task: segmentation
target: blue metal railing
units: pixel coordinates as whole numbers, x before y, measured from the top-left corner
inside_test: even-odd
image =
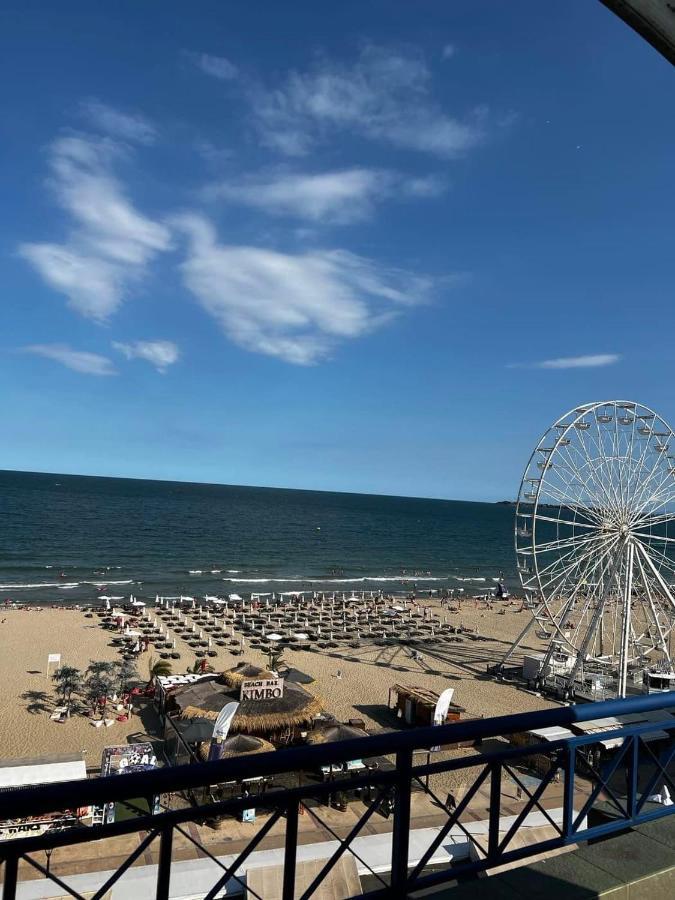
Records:
[[[566,707],[371,736],[337,743],[299,747],[247,757],[99,779],[16,789],[0,794],[0,820],[42,815],[66,808],[100,806],[110,802],[133,804],[134,800],[257,777],[276,776],[380,756],[395,756],[396,767],[338,776],[333,780],[268,791],[255,800],[257,805],[270,811],[270,817],[232,864],[226,865],[200,846],[223,873],[206,897],[213,897],[231,879],[242,883],[246,860],[280,818],[286,818],[283,900],[295,900],[294,891],[299,809],[307,800],[327,800],[338,792],[368,788],[375,794],[356,825],[340,843],[302,899],[311,897],[313,889],[345,852],[355,853],[353,840],[384,799],[390,800],[393,816],[391,864],[388,879],[373,873],[382,886],[371,893],[373,897],[399,897],[422,888],[473,875],[485,869],[584,840],[602,837],[675,812],[675,806],[659,806],[647,800],[663,783],[675,794],[671,768],[675,759],[675,720],[665,713],[663,721],[640,722],[605,731],[523,746],[505,746],[454,758],[416,763],[413,753],[439,746],[528,732],[550,726],[566,726],[607,717],[675,709],[675,692],[622,700]],[[239,814],[253,803],[250,797],[238,796],[181,809],[165,809],[108,825],[76,828],[0,843],[0,860],[4,861],[3,900],[15,898],[19,860],[23,860],[76,897],[80,895],[31,856],[36,852],[134,832],[148,832],[141,845],[110,878],[106,891],[155,839],[160,843],[156,897],[169,898],[173,831],[198,844],[183,823]],[[412,786],[423,787],[448,818],[415,866],[408,867]],[[451,810],[428,786],[428,778],[439,773],[478,769],[460,802]],[[440,871],[429,871],[434,854],[451,832],[464,835],[473,848],[472,856]],[[489,785],[488,839],[485,846],[470,832],[463,816],[475,796]],[[526,846],[509,846],[531,812],[540,812],[555,833],[552,838]],[[502,834],[502,786],[504,776],[519,784],[525,803]],[[555,822],[542,802],[547,789],[559,779],[562,785],[563,821]],[[538,785],[531,789],[519,769],[543,758],[546,763]],[[620,738],[622,744],[598,764],[588,751],[600,742]],[[586,818],[602,802],[604,820],[590,824]],[[654,732],[664,733],[654,743]]]

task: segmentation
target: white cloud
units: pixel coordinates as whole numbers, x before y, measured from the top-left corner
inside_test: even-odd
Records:
[[[434,176],[406,179],[396,173],[372,169],[355,168],[314,174],[281,172],[216,183],[204,192],[208,198],[222,198],[277,215],[290,215],[310,220],[344,224],[360,220],[372,214],[376,202],[391,197],[409,196],[422,197],[437,196],[445,190],[444,182]]]
[[[456,51],[456,47],[451,43],[447,43],[442,49],[442,58],[446,60],[451,58],[455,55]]]
[[[237,77],[238,71],[237,67],[226,58],[221,56],[210,55],[205,53],[190,53],[189,57],[204,73],[220,80],[231,80]]]
[[[284,83],[272,90],[253,90],[251,98],[254,112],[264,143],[286,154],[298,156],[307,153],[317,141],[328,139],[332,130],[345,129],[367,138],[379,140],[404,148],[433,154],[442,157],[451,157],[476,145],[484,136],[486,116],[485,109],[474,110],[462,118],[447,115],[431,95],[431,74],[422,56],[412,51],[395,53],[378,47],[366,46],[352,67],[324,60],[305,73],[292,72]]]
[[[188,258],[181,266],[184,283],[232,341],[248,350],[273,356],[293,364],[310,365],[328,356],[338,341],[361,336],[385,324],[403,307],[422,301],[430,289],[429,280],[397,270],[386,270],[365,259],[341,250],[318,251],[295,255],[255,247],[220,244],[210,223],[198,216],[186,216],[175,223],[187,233],[189,242]]]
[[[149,120],[140,114],[136,113],[123,112],[95,99],[82,102],[81,110],[93,127],[110,135],[115,138],[146,144],[152,144],[157,136],[155,127]]]
[[[509,368],[528,368],[551,369],[557,370],[575,368],[592,368],[608,366],[617,363],[622,357],[618,354],[596,354],[592,355],[585,355],[573,357],[567,357],[555,358],[532,363],[518,363],[510,364]]]
[[[73,350],[66,344],[53,343],[55,344],[42,344],[30,345],[22,348],[25,352],[41,356],[55,361],[70,369],[80,373],[98,376],[108,376],[118,374],[110,358],[95,353]]]
[[[71,227],[68,239],[63,243],[23,243],[18,252],[35,267],[49,285],[68,296],[70,306],[88,318],[104,322],[121,304],[130,284],[141,279],[153,257],[170,247],[170,234],[165,226],[146,217],[135,209],[111,171],[113,160],[122,152],[114,142],[79,136],[59,138],[51,147],[50,159],[52,176],[49,184],[60,206],[70,215]]]
[[[345,223],[363,218],[371,212],[374,199],[389,192],[393,180],[386,172],[357,168],[316,174],[286,173],[220,183],[212,188],[213,195],[276,214],[289,214],[316,221],[327,220]]]
[[[168,367],[178,361],[180,354],[178,346],[174,342],[163,340],[156,340],[152,341],[137,341],[129,343],[113,342],[112,346],[128,359],[142,359],[152,364],[160,373],[165,373]]]

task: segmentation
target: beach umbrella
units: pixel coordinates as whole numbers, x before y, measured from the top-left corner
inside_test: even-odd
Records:
[[[281,634],[280,634],[273,632],[266,636],[269,641],[277,642],[283,639]]]

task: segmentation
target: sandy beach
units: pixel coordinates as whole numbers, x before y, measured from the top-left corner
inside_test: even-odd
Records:
[[[531,615],[519,603],[497,605],[490,611],[466,598],[460,613],[450,614],[438,608],[438,601],[425,601],[441,618],[479,630],[479,635],[464,635],[458,643],[439,636],[418,649],[422,658],[415,661],[403,646],[376,646],[364,640],[360,649],[337,648],[332,650],[285,649],[285,662],[311,675],[316,681],[308,688],[324,700],[326,709],[339,719],[362,718],[368,729],[396,726],[396,720],[387,707],[388,689],[397,682],[441,691],[450,686],[455,689],[454,701],[465,708],[467,717],[492,716],[546,707],[550,701],[486,677],[486,667],[497,660]],[[56,702],[53,682],[46,674],[48,653],[60,653],[62,663],[85,669],[91,660],[118,660],[118,651],[111,645],[112,633],[102,628],[99,617],[87,618],[82,611],[71,609],[3,609],[0,627],[4,650],[0,658],[0,755],[3,759],[85,751],[88,768],[97,769],[103,747],[128,742],[130,735],[153,735],[156,720],[148,703],[129,722],[116,722],[111,728],[94,728],[83,714],[75,714],[62,725],[49,719]],[[207,660],[217,672],[245,659],[264,667],[267,655],[249,645],[242,656],[235,656],[226,648],[214,646],[218,656]],[[181,660],[172,660],[173,673],[183,672],[196,661],[194,653],[180,637],[175,638]],[[146,679],[148,662],[153,653],[152,648],[138,657],[139,676]],[[533,637],[528,646],[538,649],[538,641]]]

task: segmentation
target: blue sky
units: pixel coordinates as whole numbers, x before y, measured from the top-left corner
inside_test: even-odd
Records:
[[[600,4],[582,0],[562,4],[473,2],[200,3],[55,3],[8,0],[0,12],[3,200],[0,233],[2,353],[0,357],[5,429],[0,466],[6,468],[492,500],[515,495],[523,466],[540,433],[565,410],[584,401],[619,397],[640,400],[672,421],[672,258],[673,74],[668,64]]]

